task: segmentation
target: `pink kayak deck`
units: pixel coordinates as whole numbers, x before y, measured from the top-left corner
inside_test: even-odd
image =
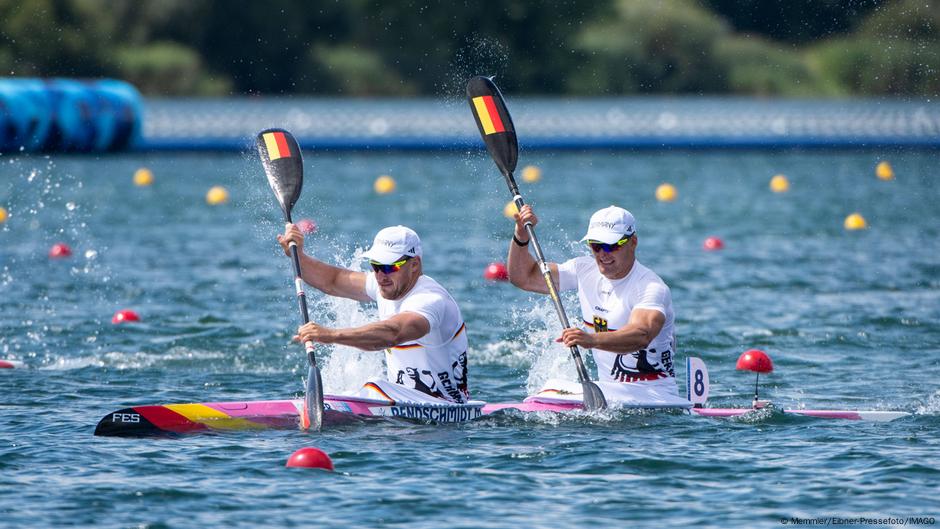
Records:
[[[245,418],[264,416],[290,416],[297,415],[302,407],[302,400],[295,400],[226,402],[203,403],[204,406],[220,411],[232,417]],[[379,407],[389,407],[389,403],[384,401],[354,397],[325,395],[323,401],[335,411],[350,412],[359,415],[369,416],[374,415],[370,408]],[[514,409],[524,412],[550,411],[555,412],[568,411],[582,408],[581,404],[575,403],[559,403],[521,402],[519,403],[490,403],[482,405],[482,413],[486,415],[505,409]]]
[[[895,411],[861,410],[818,410],[796,409],[783,409],[782,413],[827,419],[863,420],[879,422],[885,422],[911,415],[911,413]],[[693,408],[691,411],[701,416],[712,417],[737,417],[757,410],[750,408]]]
[[[201,405],[223,413],[233,418],[255,419],[265,417],[288,417],[297,416],[302,408],[302,400],[292,400],[225,402],[205,403]],[[866,410],[817,410],[783,409],[783,413],[827,419],[862,420],[890,420],[910,415],[906,412]],[[502,410],[512,409],[524,412],[561,412],[582,409],[582,405],[577,403],[530,402],[488,403],[482,406],[483,416]],[[332,411],[342,412],[365,416],[374,416],[373,408],[391,406],[388,402],[377,400],[353,397],[326,395],[324,401]],[[737,417],[756,410],[750,408],[694,408],[690,410],[697,415],[709,417]]]

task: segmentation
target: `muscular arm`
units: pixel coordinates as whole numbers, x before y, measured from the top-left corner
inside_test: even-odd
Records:
[[[359,301],[371,301],[365,290],[367,274],[330,265],[305,254],[300,254],[301,272],[302,279],[308,284],[329,295],[353,299]]]
[[[321,343],[333,343],[350,346],[365,350],[380,350],[416,340],[427,334],[430,330],[430,324],[426,318],[414,312],[403,312],[386,320],[370,323],[359,327],[335,329],[322,326],[312,322],[300,327],[298,335],[294,337],[295,341],[305,342],[309,340]]]
[[[649,309],[636,309],[631,312],[631,316],[627,325],[615,331],[596,333],[587,333],[582,330],[573,328],[565,329],[560,339],[566,346],[576,345],[621,354],[631,353],[647,347],[652,340],[659,334],[665,322],[665,316],[657,310]]]
[[[529,251],[529,246],[520,246],[511,240],[507,260],[507,270],[510,281],[513,285],[523,290],[545,294],[550,292],[536,260]],[[528,222],[535,226],[538,220],[532,211],[530,205],[525,205],[516,217],[515,237],[524,243],[530,239],[524,224]],[[552,280],[557,292],[559,279],[557,263],[548,263]]]
[[[284,235],[278,235],[277,240],[286,254],[290,257],[289,243],[292,241],[297,243],[302,279],[308,284],[329,295],[348,298],[360,301],[371,301],[365,292],[366,274],[330,265],[305,254],[303,250],[304,237],[301,231],[294,224],[286,224]]]

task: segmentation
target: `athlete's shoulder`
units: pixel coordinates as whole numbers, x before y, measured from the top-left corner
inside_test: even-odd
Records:
[[[654,282],[659,283],[668,288],[665,282],[658,274],[648,267],[637,261],[635,261],[636,273],[636,278],[645,283]]]
[[[445,287],[432,278],[426,275],[421,275],[406,297],[419,297],[424,299],[435,298],[439,298],[446,301],[456,303],[453,297]]]

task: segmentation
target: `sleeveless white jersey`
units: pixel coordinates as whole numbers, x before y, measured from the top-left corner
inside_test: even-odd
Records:
[[[384,320],[403,312],[414,312],[424,317],[430,323],[430,332],[417,340],[386,349],[387,377],[389,381],[415,389],[431,396],[454,402],[463,403],[469,400],[467,369],[467,353],[468,345],[464,322],[456,302],[442,286],[428,276],[422,275],[411,290],[399,300],[388,300],[382,297],[374,273],[367,273],[365,294],[377,302],[380,320]]]
[[[598,369],[599,381],[634,382],[671,378],[674,384],[675,370],[673,365],[675,352],[674,319],[670,290],[658,275],[636,260],[628,276],[617,280],[609,280],[601,274],[592,256],[581,256],[558,265],[560,290],[578,290],[583,322],[590,332],[604,332],[617,330],[628,324],[633,309],[653,309],[665,314],[665,322],[660,332],[645,349],[625,354],[618,354],[596,349],[592,351]]]

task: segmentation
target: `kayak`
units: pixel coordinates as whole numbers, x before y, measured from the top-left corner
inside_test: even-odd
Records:
[[[214,402],[202,403],[133,406],[109,413],[98,422],[94,435],[101,436],[140,437],[231,430],[293,429],[299,428],[304,399],[286,400]],[[346,396],[324,395],[324,427],[374,420],[401,419],[432,423],[460,423],[507,410],[522,412],[568,412],[582,409],[581,403],[573,402],[547,402],[530,399],[516,403],[492,403],[472,402],[465,404],[398,404],[385,401]],[[885,422],[909,416],[906,411],[782,409],[776,410],[785,414],[825,419],[859,420]],[[753,408],[703,408],[670,406],[657,409],[678,409],[698,416],[717,418],[739,417],[760,411]],[[636,406],[622,406],[622,408],[639,408]]]
[[[292,429],[299,428],[304,399],[288,399],[133,406],[108,413],[98,423],[94,434],[100,436],[139,437],[231,430]],[[520,412],[569,412],[583,409],[579,393],[548,390],[526,398],[523,402],[493,403],[474,401],[463,404],[444,402],[398,402],[391,398],[381,399],[342,395],[324,395],[323,428],[357,422],[397,419],[430,423],[463,423],[508,410]],[[761,412],[770,403],[756,400],[750,408],[706,408],[709,386],[707,370],[699,358],[687,358],[687,397],[658,402],[649,400],[611,402],[612,406],[630,409],[669,409],[704,417],[719,418],[733,418]],[[783,409],[772,408],[772,412],[823,419],[887,422],[911,415],[902,411]]]

